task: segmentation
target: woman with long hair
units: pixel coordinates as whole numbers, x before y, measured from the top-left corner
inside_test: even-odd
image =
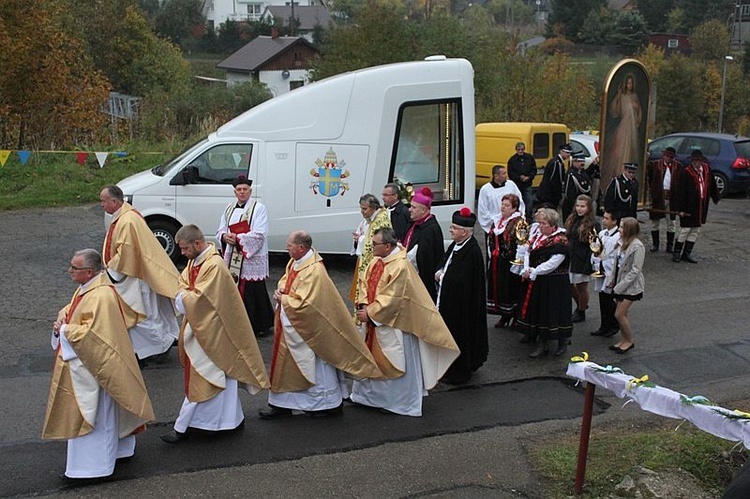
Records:
[[[585,313],[589,303],[589,292],[588,288],[590,276],[593,270],[591,263],[591,252],[589,242],[589,238],[593,231],[596,235],[599,230],[599,225],[596,221],[591,197],[587,195],[580,195],[576,198],[574,209],[565,222],[565,226],[570,244],[570,280],[572,288],[572,296],[576,306],[571,319],[573,323],[585,321],[586,317]]]
[[[621,334],[621,340],[609,348],[618,354],[623,354],[634,348],[634,343],[628,313],[633,303],[643,298],[644,285],[643,266],[645,255],[645,247],[638,237],[640,231],[637,219],[630,217],[626,217],[621,220],[620,228],[621,236],[617,253],[615,269],[611,277],[607,277],[606,285],[613,289],[613,295],[617,303],[615,315],[619,325]]]

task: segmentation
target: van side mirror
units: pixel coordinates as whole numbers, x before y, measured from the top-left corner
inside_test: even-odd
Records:
[[[196,183],[198,179],[199,175],[198,168],[192,165],[188,166],[172,178],[169,185],[186,185]]]

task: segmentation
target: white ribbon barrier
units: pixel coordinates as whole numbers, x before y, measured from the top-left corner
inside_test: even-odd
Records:
[[[566,374],[571,377],[597,385],[614,393],[618,398],[627,398],[637,403],[643,410],[674,419],[689,421],[702,430],[724,439],[735,442],[740,442],[750,450],[750,414],[737,410],[733,411],[711,404],[709,400],[701,396],[690,397],[652,383],[647,376],[639,378],[626,374],[620,369],[609,365],[604,367],[586,360],[588,356],[584,353],[584,357],[574,357],[568,366]]]

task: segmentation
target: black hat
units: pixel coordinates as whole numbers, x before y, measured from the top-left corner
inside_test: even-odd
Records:
[[[630,163],[630,162],[624,164],[624,168],[630,171],[637,171],[638,169],[638,164],[636,163]]]
[[[691,153],[691,160],[693,159],[697,159],[701,160],[705,159],[700,149],[694,149]]]
[[[586,158],[584,153],[582,152],[580,152],[573,155],[572,158],[575,161],[585,161]]]
[[[668,156],[673,157],[676,155],[676,151],[673,147],[669,146],[671,147],[667,147],[663,150],[663,154],[667,155]]]
[[[251,187],[253,182],[252,180],[247,178],[246,176],[241,174],[236,177],[232,183],[233,187],[237,187],[238,185],[245,184]]]
[[[560,146],[559,150],[562,152],[572,153],[573,151],[571,144],[567,143]]]
[[[473,228],[475,224],[477,219],[476,215],[472,213],[470,209],[466,207],[462,207],[461,209],[453,213],[452,220],[453,224],[468,228]]]

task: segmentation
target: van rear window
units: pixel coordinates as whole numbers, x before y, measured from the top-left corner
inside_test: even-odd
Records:
[[[548,158],[550,155],[549,133],[535,133],[533,137],[533,156],[536,158]]]

